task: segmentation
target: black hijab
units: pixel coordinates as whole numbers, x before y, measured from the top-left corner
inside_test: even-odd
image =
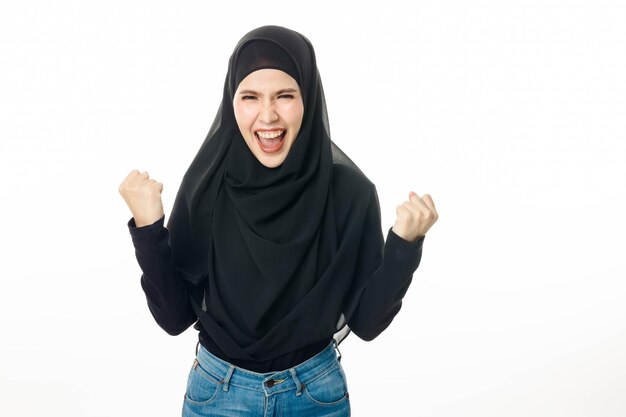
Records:
[[[373,186],[355,165],[331,141],[323,91],[313,48],[308,39],[296,32],[278,26],[266,26],[251,31],[240,40],[230,58],[221,105],[208,135],[184,176],[167,225],[177,270],[182,278],[189,282],[193,302],[202,325],[221,350],[230,357],[245,360],[266,360],[332,336],[344,328],[371,271],[363,271],[358,264],[363,257],[361,241],[368,232],[380,234],[379,208]],[[291,75],[300,87],[304,105],[304,114],[300,131],[284,162],[276,168],[267,168],[258,161],[246,144],[237,126],[232,103],[239,82],[248,74],[262,68],[280,69]],[[378,220],[378,230],[364,231],[368,216]]]

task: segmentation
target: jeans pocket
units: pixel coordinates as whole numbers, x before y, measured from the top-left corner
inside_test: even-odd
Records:
[[[199,362],[195,360],[189,374],[185,396],[185,401],[198,405],[205,405],[213,402],[217,397],[222,382],[205,370]]]
[[[307,398],[314,403],[320,405],[336,405],[348,399],[348,391],[346,378],[341,366],[338,361],[331,369],[312,381],[308,382],[304,387],[304,393]]]

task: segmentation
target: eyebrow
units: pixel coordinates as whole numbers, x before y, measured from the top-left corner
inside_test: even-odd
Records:
[[[286,89],[282,89],[274,93],[275,95],[279,95],[287,93],[296,93],[299,91],[296,89],[292,88],[288,88]],[[243,90],[239,92],[239,95],[259,95],[261,94],[253,90]]]

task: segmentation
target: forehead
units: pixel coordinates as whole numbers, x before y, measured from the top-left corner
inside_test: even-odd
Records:
[[[259,92],[264,92],[275,91],[283,89],[295,89],[299,91],[299,87],[295,79],[285,72],[277,69],[272,69],[266,68],[264,69],[257,70],[249,74],[242,80],[237,88],[237,92],[244,90],[251,90]]]

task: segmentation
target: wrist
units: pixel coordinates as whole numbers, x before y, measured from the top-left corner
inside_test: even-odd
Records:
[[[163,214],[158,217],[134,217],[136,227],[142,227],[151,225],[155,223],[161,218],[164,216]]]

